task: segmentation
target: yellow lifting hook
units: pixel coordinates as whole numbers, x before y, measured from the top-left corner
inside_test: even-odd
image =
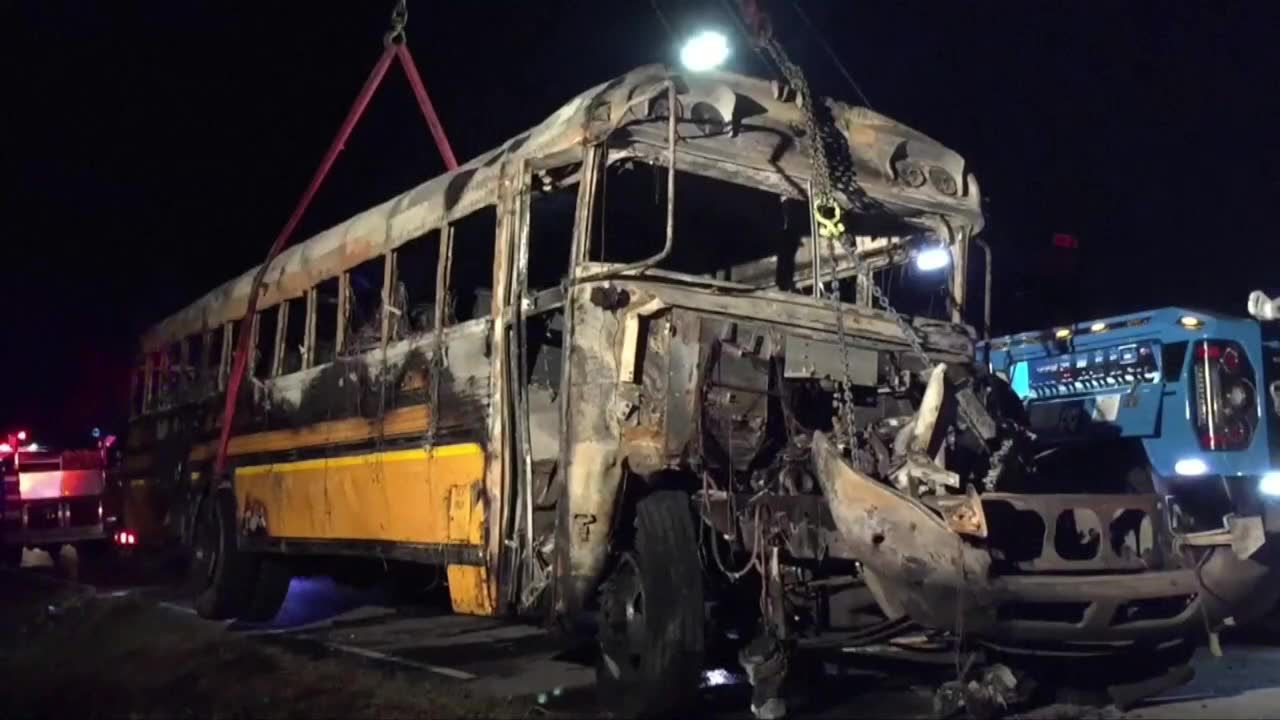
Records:
[[[813,209],[815,220],[818,226],[818,234],[824,238],[836,238],[841,236],[846,232],[841,217],[841,211],[839,206],[831,197],[819,197],[814,200]]]

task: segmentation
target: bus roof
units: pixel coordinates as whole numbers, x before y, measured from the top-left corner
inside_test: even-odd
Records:
[[[678,74],[661,65],[644,66],[579,94],[535,127],[455,169],[423,183],[279,253],[268,268],[258,306],[263,309],[300,296],[319,283],[496,201],[501,167],[521,160],[550,157],[599,141],[624,123],[651,123],[647,137],[640,126],[630,135],[633,143],[665,146],[665,120],[651,120],[649,103],[660,98],[669,79],[675,80],[682,118],[707,116],[692,112],[700,104],[714,117],[728,119],[732,132],[685,132],[683,124],[678,152],[690,158],[695,172],[763,186],[797,197],[806,187],[809,165],[798,128],[803,127],[803,112],[793,100],[782,100],[777,84],[730,73]],[[979,190],[962,157],[926,136],[868,109],[827,101],[833,118],[849,141],[859,185],[882,208],[906,218],[943,215],[975,232],[983,226]],[[147,330],[140,341],[143,352],[157,351],[174,342],[243,317],[257,265],[211,291]],[[922,178],[942,169],[954,182],[948,194]],[[923,172],[909,179],[897,177],[906,158]]]

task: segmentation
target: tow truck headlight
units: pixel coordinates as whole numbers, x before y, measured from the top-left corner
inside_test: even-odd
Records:
[[[1280,471],[1270,471],[1262,476],[1259,481],[1258,487],[1258,491],[1261,495],[1272,498],[1280,498]]]
[[[1183,476],[1198,476],[1206,474],[1208,470],[1207,464],[1201,458],[1184,458],[1176,462],[1174,469],[1177,474]]]

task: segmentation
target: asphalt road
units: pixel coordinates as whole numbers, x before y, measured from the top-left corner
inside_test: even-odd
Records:
[[[382,590],[355,590],[322,578],[295,578],[280,614],[270,624],[224,623],[226,632],[245,634],[299,652],[349,657],[353,663],[381,665],[399,672],[417,672],[469,685],[474,690],[502,697],[535,697],[552,713],[592,714],[595,706],[591,657],[561,650],[539,627],[447,613],[447,608],[396,605]],[[1194,659],[1195,679],[1189,684],[1123,715],[1113,709],[1054,706],[1031,711],[1025,716],[1039,718],[1095,717],[1118,718],[1270,718],[1280,713],[1280,647],[1229,641],[1223,658],[1214,658],[1204,651]],[[794,718],[930,717],[934,679],[899,668],[879,670],[864,663],[861,669],[827,666],[827,676],[794,705]],[[60,572],[94,588],[98,595],[139,594],[176,613],[195,614],[173,585],[117,576],[102,576],[87,568],[77,570],[74,559],[65,555]],[[703,676],[708,717],[746,718],[747,689],[740,674],[729,668],[709,671]],[[46,554],[29,551],[23,563],[33,572],[55,573]]]

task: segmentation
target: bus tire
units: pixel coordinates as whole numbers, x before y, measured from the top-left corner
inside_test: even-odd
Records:
[[[253,557],[240,551],[237,546],[235,520],[235,498],[229,490],[215,489],[202,501],[193,535],[189,572],[194,608],[199,616],[208,619],[231,619],[239,617],[246,609],[254,588],[255,570]]]
[[[676,491],[657,491],[641,499],[635,506],[635,534],[632,548],[619,556],[600,592],[599,647],[596,676],[602,706],[615,717],[664,717],[690,706],[697,696],[705,652],[703,571],[687,494]]]
[[[283,605],[293,576],[288,564],[278,559],[267,557],[259,561],[254,581],[252,594],[240,619],[253,622],[265,622],[274,619]]]

